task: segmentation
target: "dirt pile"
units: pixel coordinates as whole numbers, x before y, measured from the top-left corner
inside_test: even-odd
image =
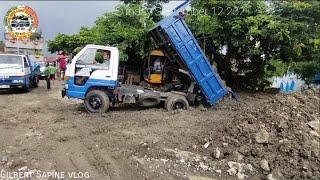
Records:
[[[209,147],[206,151],[210,151],[212,157],[216,158],[218,148],[221,157],[218,159],[224,159],[242,164],[252,164],[254,170],[252,174],[257,177],[271,179],[289,179],[287,178],[302,179],[309,178],[316,179],[320,179],[320,170],[319,137],[320,102],[319,95],[309,91],[307,94],[297,94],[285,95],[281,94],[269,96],[256,94],[254,98],[258,102],[245,102],[247,98],[244,98],[244,105],[233,107],[228,105],[227,100],[217,107],[217,109],[222,108],[237,109],[234,113],[232,119],[226,119],[226,125],[221,127],[215,132],[209,132],[210,135],[201,138],[209,139],[215,144]],[[234,175],[237,173],[231,165],[225,167],[225,171],[231,172],[230,175]]]
[[[88,173],[91,179],[103,180],[108,179],[120,180],[125,179],[188,179],[192,180],[233,179],[320,179],[319,134],[319,94],[314,93],[285,95],[281,94],[245,93],[239,93],[242,102],[237,102],[233,99],[226,98],[214,107],[192,107],[189,111],[173,112],[168,112],[162,108],[143,109],[137,108],[112,108],[105,114],[91,114],[86,112],[83,107],[82,101],[62,99],[60,93],[64,83],[57,81],[51,91],[47,91],[44,83],[38,88],[27,94],[23,93],[0,93],[0,169],[9,172],[18,171],[65,172]]]
[[[172,128],[163,140],[155,143],[151,142],[142,142],[138,151],[134,154],[140,163],[156,171],[163,169],[179,179],[190,179],[194,176],[199,177],[209,177],[215,179],[291,179],[320,179],[319,131],[320,103],[319,94],[310,92],[306,94],[269,94],[259,93],[253,94],[241,93],[241,102],[237,102],[232,99],[225,99],[216,106],[205,110],[201,107],[190,111],[166,115],[168,126]],[[180,125],[176,127],[169,126],[174,122]]]

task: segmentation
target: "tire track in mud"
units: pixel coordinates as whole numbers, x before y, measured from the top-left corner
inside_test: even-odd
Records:
[[[88,169],[81,169],[81,166],[91,166],[93,170],[95,170],[98,172],[93,172],[97,177],[93,179],[124,179],[120,177],[126,174],[119,170],[123,169],[123,164],[118,161],[110,156],[111,153],[104,149],[96,148],[96,147],[92,140],[96,137],[85,129],[83,129],[83,126],[79,126],[76,121],[72,120],[75,118],[78,118],[79,116],[73,112],[78,108],[74,107],[70,108],[70,104],[63,103],[57,104],[56,97],[50,97],[46,104],[48,103],[48,107],[45,111],[57,111],[66,112],[65,116],[68,124],[70,123],[76,130],[77,134],[75,139],[72,139],[72,141],[77,141],[81,144],[80,148],[79,156],[77,157],[71,156],[69,162],[77,169],[85,171],[88,171]],[[49,105],[52,102],[54,106]],[[81,161],[77,166],[77,162]]]
[[[136,175],[130,170],[133,169],[126,164],[122,162],[124,161],[129,161],[129,159],[124,156],[123,157],[123,158],[117,156],[116,158],[112,157],[112,153],[109,151],[103,148],[97,148],[95,144],[92,141],[92,139],[87,139],[88,137],[92,137],[94,138],[97,134],[96,132],[92,133],[91,131],[91,133],[82,129],[78,126],[77,125],[75,121],[71,121],[72,124],[77,127],[78,136],[78,140],[86,150],[86,151],[90,153],[84,153],[84,155],[89,164],[96,169],[99,174],[103,175],[103,179],[109,179],[122,180],[124,176],[125,177],[129,177],[126,179],[139,179],[139,176]],[[135,175],[135,178],[131,177]]]

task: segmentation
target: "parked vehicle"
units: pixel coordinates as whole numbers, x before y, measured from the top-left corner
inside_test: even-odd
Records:
[[[38,63],[40,66],[40,74],[39,79],[41,80],[45,80],[47,78],[44,73],[45,69],[46,62],[42,61]]]
[[[40,66],[29,59],[28,56],[23,55],[5,54],[0,54],[0,89],[18,88],[22,88],[26,91],[31,91],[29,90],[33,87],[37,87],[38,86],[40,71]]]
[[[184,20],[183,16],[174,14],[164,19],[149,31],[151,36],[159,46],[169,60],[164,66],[162,71],[166,76],[165,84],[166,88],[164,91],[158,91],[152,90],[139,86],[124,86],[118,83],[119,50],[115,47],[91,45],[85,46],[73,59],[66,72],[66,79],[65,89],[62,90],[62,95],[71,98],[83,99],[86,109],[91,112],[106,112],[110,106],[117,106],[121,104],[137,104],[143,107],[151,107],[164,102],[164,107],[169,111],[180,109],[188,109],[189,104],[205,103],[206,102],[212,105],[222,98],[228,93],[228,89],[222,82],[219,76],[211,66]],[[99,64],[96,56],[105,51],[110,58],[106,64],[104,60]],[[173,77],[178,79],[173,81]],[[180,7],[187,3],[183,3]]]

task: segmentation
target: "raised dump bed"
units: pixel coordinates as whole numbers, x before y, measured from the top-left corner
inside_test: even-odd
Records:
[[[197,41],[188,27],[184,20],[184,18],[179,15],[173,15],[167,17],[158,23],[154,28],[150,30],[150,34],[158,45],[165,53],[171,61],[176,61],[187,69],[197,83],[200,87],[203,93],[206,97],[208,102],[212,105],[225,96],[229,92],[225,86],[222,82],[220,77],[217,72],[214,71],[207,58],[201,49]]]

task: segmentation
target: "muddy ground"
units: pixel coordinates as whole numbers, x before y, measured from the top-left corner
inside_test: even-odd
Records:
[[[320,105],[319,92],[308,91],[304,94],[296,94],[286,95],[282,94],[246,93],[240,93],[241,103],[225,97],[217,106],[210,108],[199,107],[184,111],[169,113],[162,108],[142,109],[133,107],[115,108],[102,115],[86,113],[80,101],[64,99],[60,97],[62,82],[57,81],[52,90],[48,91],[44,88],[44,82],[30,93],[6,92],[0,92],[0,169],[4,172],[29,172],[43,179],[48,179],[49,172],[76,172],[78,176],[88,177],[92,179],[190,179],[194,180],[227,179],[320,179],[319,126],[319,109]],[[65,179],[70,178],[65,174]]]

